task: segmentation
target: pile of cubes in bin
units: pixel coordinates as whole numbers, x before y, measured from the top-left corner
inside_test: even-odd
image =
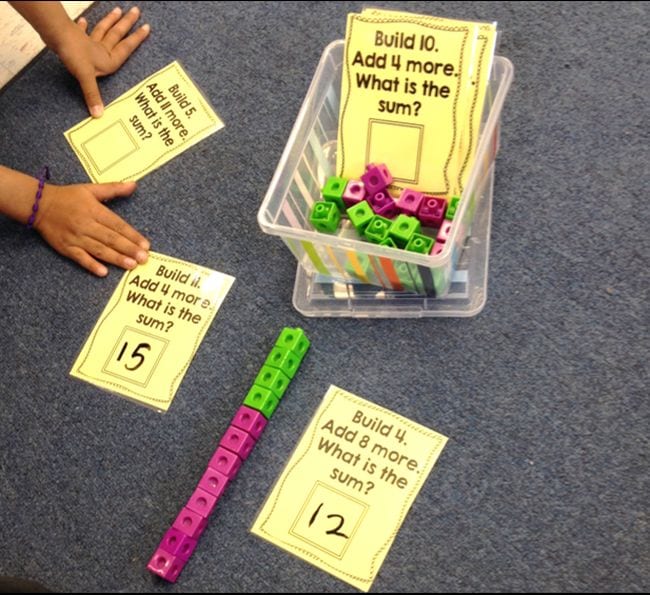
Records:
[[[337,233],[343,214],[347,216],[361,237],[377,244],[424,254],[440,254],[451,231],[452,222],[460,197],[452,197],[448,204],[446,198],[430,196],[408,188],[403,190],[398,199],[394,199],[387,190],[393,179],[386,164],[371,164],[366,165],[366,170],[359,180],[349,180],[334,176],[328,178],[321,192],[323,200],[315,202],[310,215],[310,221],[316,230],[327,233]],[[431,228],[432,235],[421,233],[423,227]]]

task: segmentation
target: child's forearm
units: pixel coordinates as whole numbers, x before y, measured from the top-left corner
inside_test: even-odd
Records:
[[[0,166],[0,213],[5,215],[21,223],[27,223],[32,210],[39,183],[37,179],[33,177],[5,167]]]
[[[60,2],[40,1],[10,1],[11,6],[24,17],[38,33],[46,45],[55,52],[63,39],[68,28],[73,23]]]

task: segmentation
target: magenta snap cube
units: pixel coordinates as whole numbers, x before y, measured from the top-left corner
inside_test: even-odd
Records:
[[[245,431],[231,425],[228,428],[220,441],[219,445],[237,454],[243,461],[247,458],[255,445],[255,440]]]
[[[381,216],[385,218],[392,219],[396,217],[399,213],[395,204],[391,198],[390,202],[386,203],[384,206],[380,207],[376,210],[376,214]]]
[[[221,497],[230,480],[226,475],[210,467],[208,467],[201,478],[198,484],[198,487],[213,495],[217,499]]]
[[[234,453],[220,446],[216,450],[209,462],[208,466],[222,473],[231,479],[237,474],[242,462],[240,458]]]
[[[444,219],[447,203],[444,198],[429,196],[424,195],[424,197],[417,215],[422,224],[429,227],[440,227]]]
[[[366,191],[364,183],[359,180],[349,180],[342,197],[346,208],[348,208],[360,202],[366,198]]]
[[[207,519],[199,514],[185,507],[184,507],[179,514],[172,525],[172,527],[182,532],[191,538],[197,540],[204,530],[207,524]]]
[[[392,197],[385,192],[379,192],[368,198],[368,201],[375,214],[388,218],[392,218],[398,214],[397,208]]]
[[[173,527],[171,527],[165,534],[158,548],[174,556],[179,557],[184,560],[188,560],[198,543],[196,539],[193,539],[184,533]]]
[[[217,497],[200,487],[197,487],[189,499],[185,507],[195,512],[207,519],[212,513],[217,502]]]
[[[451,233],[453,222],[451,221],[445,220],[440,227],[436,239],[437,242],[445,243],[449,237]]]
[[[424,198],[424,194],[408,188],[402,191],[399,198],[396,203],[398,211],[407,215],[416,216],[416,217]]]
[[[385,164],[368,164],[366,167],[366,172],[360,177],[365,186],[367,196],[371,196],[386,189],[386,187],[392,183],[393,179]]]
[[[241,405],[231,422],[232,425],[245,431],[249,434],[256,440],[259,438],[268,422],[265,416],[260,412],[244,405]]]
[[[147,565],[147,569],[154,574],[171,583],[175,582],[184,566],[186,561],[179,557],[171,554],[159,548],[155,552]]]
[[[430,253],[432,255],[436,255],[440,254],[443,250],[445,245],[444,243],[436,241]]]

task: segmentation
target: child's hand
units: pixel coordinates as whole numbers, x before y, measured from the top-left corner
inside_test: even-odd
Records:
[[[73,260],[97,276],[104,276],[108,274],[108,270],[99,260],[127,269],[133,269],[137,264],[146,262],[150,243],[144,237],[117,215],[103,205],[101,201],[132,194],[136,187],[134,181],[129,183],[83,184],[64,186],[45,185],[34,227],[57,252]]]
[[[104,108],[96,78],[113,73],[118,70],[149,34],[150,28],[148,24],[143,25],[129,36],[129,32],[141,14],[137,7],[133,7],[123,16],[120,8],[116,7],[95,26],[90,35],[85,34],[89,23],[82,17],[76,24],[71,22],[70,30],[64,35],[59,36],[54,50],[69,71],[79,82],[89,111],[93,117],[101,116]]]

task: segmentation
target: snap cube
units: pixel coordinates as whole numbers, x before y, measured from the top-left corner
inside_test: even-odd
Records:
[[[201,478],[198,484],[198,487],[209,493],[218,499],[223,493],[230,480],[226,475],[215,469],[208,467]]]
[[[389,235],[385,239],[380,242],[380,245],[394,248],[398,248],[397,244],[394,241]]]
[[[436,241],[442,243],[446,242],[449,237],[451,233],[453,223],[450,221],[444,221],[441,226],[436,237]]]
[[[348,181],[344,178],[334,176],[330,176],[321,191],[324,200],[332,203],[336,205],[341,212],[346,208],[343,200],[343,195],[346,189]]]
[[[388,232],[391,225],[391,220],[383,217],[379,215],[375,215],[366,228],[364,232],[364,237],[371,242],[379,244],[382,241],[388,236]]]
[[[389,229],[389,235],[400,248],[404,248],[407,244],[413,234],[420,232],[421,224],[417,218],[403,214],[399,214],[392,222]]]
[[[289,379],[293,378],[301,363],[301,358],[289,349],[281,347],[275,345],[265,360],[264,365],[274,367],[282,370]]]
[[[207,519],[199,514],[183,506],[183,508],[171,526],[193,539],[198,540],[207,525]]]
[[[228,428],[220,441],[219,445],[233,452],[243,460],[247,458],[255,445],[255,441],[247,432],[231,425]]]
[[[343,202],[346,208],[348,208],[360,202],[366,198],[366,192],[364,183],[359,180],[349,180],[349,181],[342,196]]]
[[[243,405],[240,407],[231,421],[231,425],[239,428],[247,432],[256,440],[259,438],[267,424],[267,420],[261,412]]]
[[[258,386],[270,389],[277,398],[281,399],[289,384],[290,380],[281,370],[267,365],[263,365],[253,383]]]
[[[208,464],[208,466],[225,475],[232,480],[239,470],[242,462],[240,458],[234,453],[220,446],[215,451]]]
[[[249,391],[242,404],[259,411],[269,420],[273,413],[279,404],[279,400],[270,389],[260,386],[254,385]]]
[[[284,327],[275,343],[276,346],[287,348],[292,351],[302,359],[309,348],[310,342],[302,329],[298,328]]]
[[[430,253],[431,255],[435,255],[439,254],[443,251],[445,244],[445,243],[437,241],[436,241]]]
[[[200,487],[197,487],[187,502],[186,507],[190,510],[199,514],[207,519],[211,514],[217,502],[217,497]]]
[[[425,196],[418,212],[418,217],[422,224],[429,227],[440,227],[440,226],[444,220],[447,203],[444,198],[429,196]]]
[[[171,527],[165,534],[158,548],[162,549],[173,556],[179,557],[184,560],[188,560],[196,547],[198,542],[175,528]]]
[[[424,194],[410,189],[404,189],[401,193],[399,198],[396,203],[397,210],[405,215],[416,216],[424,198]]]
[[[384,192],[379,192],[369,198],[368,201],[375,214],[388,218],[392,218],[398,214],[397,208],[394,201],[391,196]]]
[[[366,199],[347,209],[347,215],[348,217],[359,234],[362,235],[365,229],[374,216],[374,211]]]
[[[313,204],[309,219],[312,225],[319,231],[325,233],[335,233],[337,230],[340,222],[341,216],[339,209],[333,202],[323,201],[318,201]]]
[[[435,242],[431,237],[416,233],[412,235],[407,244],[405,248],[408,251],[415,252],[423,254],[429,254]]]
[[[460,201],[460,197],[456,196],[451,198],[450,202],[448,204],[447,209],[445,215],[445,219],[449,220],[453,220]]]
[[[385,164],[368,164],[366,167],[366,171],[361,177],[361,179],[364,183],[367,195],[371,196],[386,189],[392,182],[393,178]]]
[[[171,554],[160,548],[155,551],[155,552],[147,565],[147,569],[154,574],[171,583],[175,582],[184,566],[186,561],[179,557]]]

